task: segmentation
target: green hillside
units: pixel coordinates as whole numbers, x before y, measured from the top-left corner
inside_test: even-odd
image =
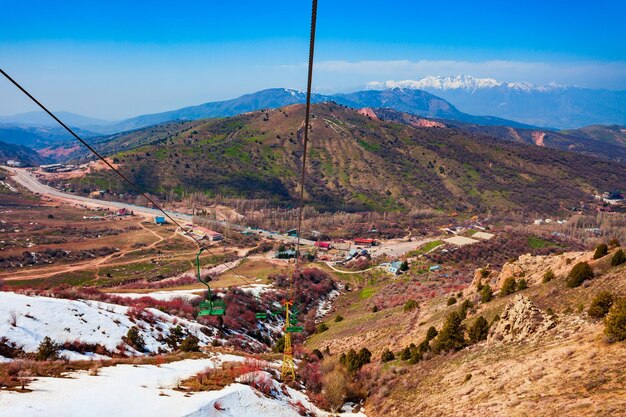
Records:
[[[313,106],[310,154],[306,192],[310,204],[325,210],[404,210],[416,207],[431,207],[457,211],[506,209],[551,212],[585,201],[593,191],[620,188],[626,175],[626,166],[578,154],[508,142],[451,128],[424,128],[372,119],[345,107],[330,102]],[[303,105],[294,105],[274,110],[255,112],[228,118],[161,125],[157,138],[143,130],[120,136],[100,146],[118,162],[122,170],[147,191],[161,196],[169,192],[200,191],[208,194],[270,199],[277,203],[293,203],[302,155],[298,131],[303,119]],[[128,191],[111,172],[95,172],[82,179],[79,189],[85,192],[92,187],[105,187],[117,191]]]

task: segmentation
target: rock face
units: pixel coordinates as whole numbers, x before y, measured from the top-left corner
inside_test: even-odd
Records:
[[[500,342],[509,342],[525,340],[535,338],[548,331],[556,325],[555,321],[551,317],[546,315],[538,308],[526,297],[518,294],[513,301],[507,305],[500,319],[495,326],[490,331],[488,338],[489,343]]]
[[[479,292],[478,288],[482,285],[489,284],[491,285],[491,279],[493,276],[489,268],[489,264],[484,268],[479,268],[475,270],[473,279],[470,285],[463,290],[463,295],[467,296]]]

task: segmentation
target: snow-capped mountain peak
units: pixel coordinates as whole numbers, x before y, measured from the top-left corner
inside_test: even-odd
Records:
[[[408,80],[396,81],[390,80],[382,82],[376,81],[370,82],[366,84],[366,88],[376,90],[394,88],[402,88],[432,90],[461,90],[472,91],[502,87],[524,91],[546,91],[563,87],[554,83],[543,86],[539,86],[526,82],[505,82],[499,81],[493,78],[477,78],[470,75],[456,75],[454,76],[428,76],[418,80]]]

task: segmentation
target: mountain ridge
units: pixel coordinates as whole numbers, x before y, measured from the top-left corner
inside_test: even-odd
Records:
[[[393,88],[419,89],[429,92],[455,104],[461,111],[473,114],[487,114],[536,126],[549,126],[561,129],[577,128],[597,124],[610,125],[617,124],[622,125],[626,124],[626,90],[616,91],[555,84],[535,85],[526,82],[514,83],[499,81],[492,78],[475,78],[471,76],[460,75],[449,77],[426,77],[419,80],[373,82],[367,83],[366,88],[378,90]]]

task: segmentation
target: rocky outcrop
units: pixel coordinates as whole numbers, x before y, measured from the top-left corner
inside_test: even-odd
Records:
[[[470,285],[463,290],[463,295],[466,296],[479,292],[479,288],[487,284],[492,285],[491,280],[494,276],[494,273],[490,269],[488,264],[485,268],[479,268],[474,271],[474,276]]]
[[[553,328],[556,324],[553,318],[545,314],[538,308],[526,297],[518,294],[513,301],[507,305],[498,322],[491,329],[487,340],[491,343],[503,342],[504,343],[531,339],[536,338],[542,334]]]
[[[558,255],[538,256],[534,256],[530,254],[521,255],[516,261],[505,264],[497,278],[494,285],[495,289],[500,289],[504,281],[511,276],[516,279],[524,278],[529,286],[540,284],[546,271],[550,268],[557,278],[566,276],[574,265],[579,262],[592,260],[592,252],[568,252]]]

